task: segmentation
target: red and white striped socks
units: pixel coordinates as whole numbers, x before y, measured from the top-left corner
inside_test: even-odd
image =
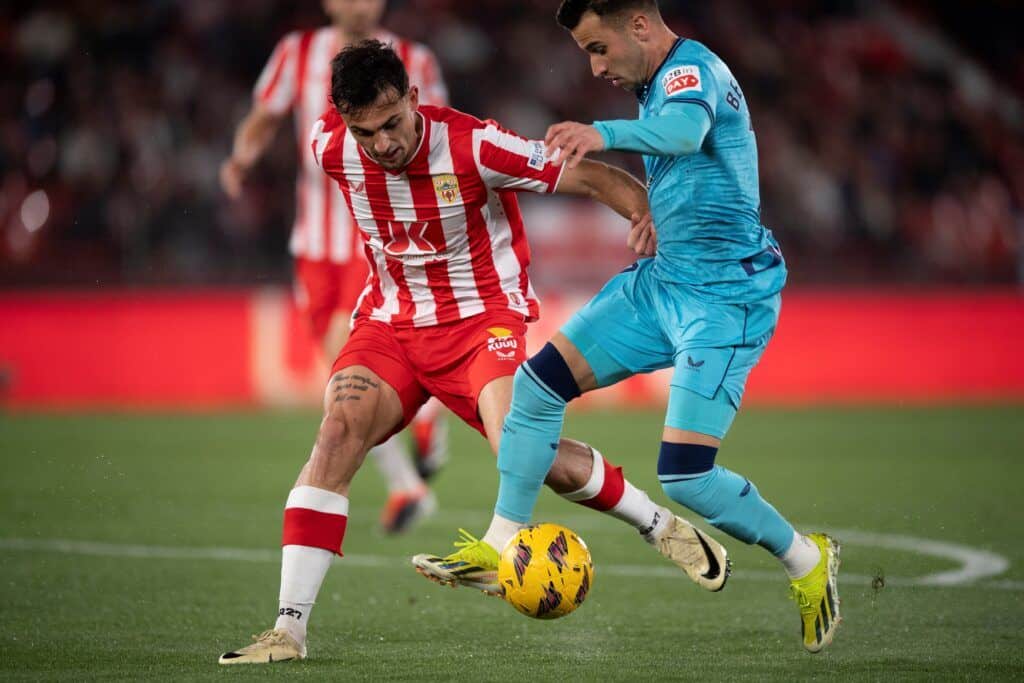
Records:
[[[290,492],[285,508],[282,541],[282,557],[279,614],[275,628],[285,628],[300,644],[304,643],[309,616],[317,595],[335,554],[340,555],[348,516],[348,498],[331,491],[310,486],[298,486]]]
[[[586,484],[576,491],[561,494],[563,498],[610,515],[629,524],[638,530],[649,543],[654,543],[673,518],[673,513],[667,508],[655,504],[644,491],[637,488],[624,478],[621,467],[616,467],[604,459],[597,450],[592,448],[593,460],[591,474]],[[500,552],[511,538],[525,525],[495,514],[483,540]]]
[[[637,488],[624,478],[621,467],[616,467],[603,458],[597,450],[592,448],[593,460],[591,475],[587,483],[579,490],[561,495],[566,499],[608,514],[630,524],[649,540],[658,537],[673,517],[671,511],[664,507],[656,505],[645,492]]]

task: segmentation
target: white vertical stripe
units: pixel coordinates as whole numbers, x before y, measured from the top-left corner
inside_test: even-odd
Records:
[[[313,125],[327,108],[327,83],[329,79],[329,64],[324,64],[325,56],[329,54],[333,29],[326,27],[317,30],[313,35],[308,46],[301,93],[294,112],[297,139],[300,143],[299,148],[298,203],[291,244],[293,254],[313,259],[321,259],[329,256],[325,239],[325,202],[330,201],[329,194],[325,194],[324,173],[316,164],[309,145],[305,142]],[[291,78],[296,78],[298,71],[294,69]],[[331,226],[326,226],[328,236]],[[296,64],[298,46],[296,42]]]
[[[483,312],[484,306],[476,285],[468,244],[468,234],[465,198],[461,196],[451,205],[439,200],[438,206],[444,232],[449,257],[448,266],[450,285],[458,307],[460,317],[464,318]],[[454,166],[450,148],[448,124],[443,122],[433,122],[430,152],[428,159],[429,170],[432,176],[454,173]]]
[[[398,286],[387,269],[386,259],[381,251],[373,251],[374,257],[377,268],[384,300],[381,306],[373,311],[373,317],[384,322],[390,322],[393,316],[399,312],[398,291]]]
[[[288,35],[280,41],[278,45],[257,81],[254,91],[258,99],[262,95],[263,91],[271,84],[280,67],[280,73],[267,99],[263,101],[263,105],[271,111],[279,114],[286,113],[290,105],[297,86],[297,72],[298,54],[301,34],[296,32]]]
[[[520,276],[522,269],[512,246],[512,234],[510,225],[499,197],[495,192],[488,191],[488,203],[486,211],[487,224],[492,252],[492,259],[501,284],[502,291],[507,293],[513,292],[523,295],[520,286]],[[510,300],[509,307],[524,314],[528,314],[528,306],[513,306]]]
[[[425,268],[419,260],[413,266],[401,261],[405,278],[414,306],[413,316],[416,325],[437,325],[437,305],[428,283]],[[385,174],[387,191],[395,220],[404,224],[400,229],[408,231],[411,223],[419,220],[411,188],[407,177],[404,173],[400,175]],[[425,139],[421,144],[428,145],[430,141]]]
[[[381,242],[380,235],[365,193],[365,174],[359,154],[358,145],[354,137],[346,129],[342,144],[342,162],[344,175],[348,183],[349,197],[357,222],[353,227],[366,233],[369,239],[373,260],[378,276],[383,301],[382,306],[371,310],[369,314],[369,318],[385,322],[390,322],[392,314],[398,311],[397,297],[397,287],[387,271],[384,260],[380,252]],[[358,311],[362,300],[370,294],[371,289],[365,289],[353,311]],[[361,257],[358,253],[355,258]]]

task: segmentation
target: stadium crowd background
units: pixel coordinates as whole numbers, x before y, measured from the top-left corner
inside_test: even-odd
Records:
[[[704,41],[730,64],[748,98],[760,144],[763,221],[777,233],[791,266],[791,282],[799,284],[1007,284],[1024,280],[1024,53],[1014,47],[1013,3],[988,2],[968,10],[932,9],[928,3],[787,2],[663,2],[662,9],[677,32]],[[286,284],[291,278],[286,246],[294,202],[295,138],[281,134],[236,205],[221,195],[217,167],[229,150],[233,128],[249,105],[251,86],[277,39],[287,30],[325,24],[318,1],[77,1],[3,4],[0,15],[0,281],[1,286],[82,285]],[[390,0],[385,26],[430,45],[439,55],[454,106],[537,137],[555,120],[635,117],[635,104],[628,95],[592,78],[583,54],[553,21],[555,2],[498,0]],[[628,255],[621,243],[621,227],[591,207],[540,199],[530,203],[538,286],[592,292]],[[605,156],[640,173],[636,158]]]

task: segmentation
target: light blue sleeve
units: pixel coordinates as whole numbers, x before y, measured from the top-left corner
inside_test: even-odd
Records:
[[[633,152],[654,156],[682,156],[697,153],[712,125],[712,120],[704,108],[690,103],[669,101],[663,106],[659,116],[641,120],[626,120],[598,121],[593,124],[605,141],[605,149]]]

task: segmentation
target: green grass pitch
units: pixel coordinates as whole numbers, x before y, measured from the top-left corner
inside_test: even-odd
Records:
[[[1020,405],[917,409],[744,410],[720,453],[719,462],[749,477],[780,510],[805,530],[832,529],[844,541],[840,587],[844,622],[831,649],[816,657],[802,652],[797,615],[781,569],[764,551],[729,542],[737,571],[722,594],[702,593],[621,523],[543,493],[537,518],[570,525],[590,544],[596,567],[594,589],[578,612],[558,622],[528,621],[502,602],[469,590],[440,588],[413,573],[406,558],[416,552],[446,551],[459,525],[481,534],[489,519],[498,478],[482,438],[460,425],[453,425],[453,459],[436,481],[441,510],[406,537],[383,537],[375,530],[384,487],[369,461],[355,481],[344,558],[331,569],[311,619],[308,661],[256,668],[218,667],[216,657],[274,623],[278,582],[277,546],[284,498],[309,450],[319,418],[309,412],[210,415],[0,415],[0,680],[230,680],[266,676],[327,680],[537,681],[542,680],[1005,680],[1024,679],[1024,410]],[[592,442],[662,502],[655,475],[659,413],[572,413],[565,434]],[[885,588],[872,588],[871,579],[884,575]]]

